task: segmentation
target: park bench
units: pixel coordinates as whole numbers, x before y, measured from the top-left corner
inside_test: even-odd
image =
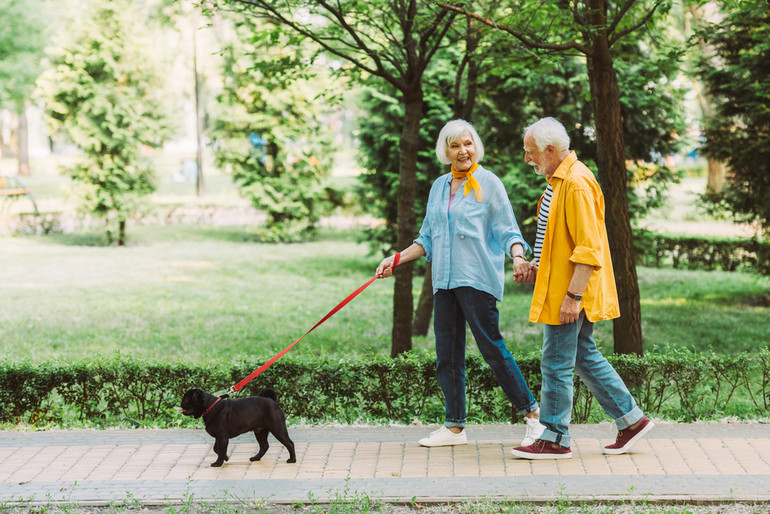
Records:
[[[7,211],[9,203],[14,200],[25,197],[31,201],[34,208],[35,215],[39,213],[37,205],[34,196],[29,188],[17,177],[7,177],[0,174],[0,213]]]

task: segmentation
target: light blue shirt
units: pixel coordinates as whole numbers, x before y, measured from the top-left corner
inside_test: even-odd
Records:
[[[434,182],[430,192],[425,216],[419,237],[414,241],[424,248],[427,260],[431,262],[434,294],[440,289],[452,289],[466,286],[489,293],[502,302],[505,275],[504,262],[513,244],[521,243],[525,249],[530,249],[521,234],[508,198],[501,180],[491,172],[479,166],[473,174],[483,190],[482,202],[478,201],[473,191],[463,195],[464,181],[448,209],[452,177],[451,173],[443,175]]]

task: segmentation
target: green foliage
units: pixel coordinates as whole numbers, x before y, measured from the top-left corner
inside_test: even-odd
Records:
[[[590,163],[596,159],[593,116],[585,64],[575,57],[532,56],[505,44],[492,44],[498,32],[483,29],[479,49],[471,58],[481,61],[481,73],[475,80],[476,94],[472,119],[485,145],[486,156],[483,164],[503,180],[524,237],[533,244],[536,230],[536,204],[544,188],[544,181],[533,174],[531,167],[523,162],[522,141],[523,129],[541,116],[553,116],[563,122],[570,132],[571,145],[581,159]],[[663,203],[665,189],[678,178],[662,164],[662,157],[676,150],[684,125],[682,113],[683,90],[676,81],[678,50],[658,37],[654,46],[634,35],[616,50],[627,158],[638,163],[628,171],[630,214],[637,218]],[[367,209],[387,220],[387,226],[371,230],[369,238],[387,253],[392,250],[393,229],[396,223],[397,155],[393,150],[399,135],[401,110],[394,90],[380,86],[375,90],[367,90],[360,100],[361,109],[368,114],[359,121],[361,162],[370,172],[363,176],[362,198]],[[445,122],[454,117],[462,98],[456,94],[456,80],[464,55],[455,48],[437,54],[425,76],[425,106],[421,123],[420,153],[418,160],[418,185],[415,206],[418,217],[422,215],[431,182],[443,171],[434,154],[435,138]]]
[[[320,66],[313,66],[309,50],[290,33],[249,16],[231,17],[232,31],[223,53],[224,88],[218,99],[218,111],[212,133],[217,163],[229,171],[244,197],[248,198],[254,207],[267,213],[268,225],[261,233],[261,238],[267,242],[292,241],[306,237],[315,227],[323,201],[337,196],[331,187],[324,187],[322,179],[330,174],[331,159],[333,154],[332,135],[328,125],[331,108],[320,92],[334,89],[333,81]]]
[[[363,89],[359,102],[366,114],[358,119],[359,138],[360,142],[358,149],[361,164],[367,171],[360,176],[357,191],[361,203],[368,212],[384,219],[386,225],[368,228],[365,236],[375,251],[387,254],[395,251],[397,219],[397,198],[399,178],[399,143],[404,114],[403,103],[398,100],[398,91],[381,81],[372,79]],[[440,129],[451,117],[451,110],[439,90],[428,88],[424,95],[423,115],[420,122],[420,139],[417,160],[417,184],[415,194],[415,211],[417,215],[417,226],[421,226],[431,186],[437,177],[446,172],[435,157],[435,141]],[[430,83],[435,77],[428,75],[425,80]]]
[[[701,269],[710,270],[721,269],[727,271],[741,270],[758,272],[763,275],[770,275],[770,244],[757,239],[725,239],[657,234],[647,230],[635,230],[634,238],[637,260],[641,265],[659,267],[667,264],[680,269]]]
[[[148,150],[161,144],[170,133],[169,117],[165,110],[162,78],[152,59],[151,33],[146,27],[146,13],[124,0],[90,2],[80,17],[64,24],[57,43],[50,56],[51,66],[42,77],[41,96],[46,101],[46,110],[54,130],[62,130],[85,154],[84,158],[68,169],[68,173],[78,186],[84,210],[103,218],[106,224],[108,240],[111,244],[117,232],[118,244],[125,244],[125,220],[142,206],[141,198],[155,191],[154,174]]]
[[[713,55],[702,55],[699,72],[715,104],[713,116],[706,120],[705,129],[706,142],[703,148],[705,154],[728,164],[726,185],[720,193],[705,198],[711,201],[716,212],[731,212],[737,220],[758,222],[766,233],[770,234],[770,65],[770,13],[764,0],[751,0],[743,2],[720,2],[726,14],[721,22],[702,27],[697,35],[715,50]]]
[[[35,81],[42,70],[41,63],[45,41],[45,13],[42,0],[0,0],[0,35],[0,106],[9,105],[20,111],[31,92]]]
[[[249,359],[229,365],[148,362],[122,357],[112,360],[96,359],[66,364],[35,364],[0,361],[0,422],[38,426],[65,425],[77,421],[99,427],[116,426],[194,426],[194,420],[181,419],[176,407],[187,388],[198,387],[221,395],[264,361]],[[442,421],[444,412],[440,390],[435,377],[435,357],[427,352],[412,352],[393,359],[383,356],[365,360],[283,358],[238,392],[239,396],[256,394],[261,387],[272,387],[279,393],[279,402],[290,417],[309,421],[353,423],[364,419],[370,422],[435,423]],[[723,355],[675,350],[638,356],[618,355],[608,357],[647,415],[680,421],[691,421],[731,416],[747,419],[766,417],[770,403],[770,348],[753,354]],[[518,419],[501,391],[490,369],[477,354],[467,357],[468,411],[471,422],[505,422]],[[594,399],[576,375],[573,421],[580,424],[604,419]],[[538,390],[541,382],[539,355],[531,354],[516,358],[531,389]]]

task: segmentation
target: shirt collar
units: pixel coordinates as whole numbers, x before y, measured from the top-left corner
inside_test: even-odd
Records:
[[[553,179],[557,178],[563,180],[565,177],[567,172],[570,168],[577,160],[576,151],[571,151],[569,155],[562,161],[551,177],[548,181],[550,183]]]

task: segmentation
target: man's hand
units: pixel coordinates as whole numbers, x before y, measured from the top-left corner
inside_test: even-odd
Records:
[[[560,323],[567,324],[577,321],[581,310],[581,302],[571,298],[569,296],[565,295],[560,311]]]
[[[518,264],[514,264],[514,272],[513,277],[515,282],[521,284],[534,284],[536,279],[537,267],[534,260],[530,262],[523,261]]]

